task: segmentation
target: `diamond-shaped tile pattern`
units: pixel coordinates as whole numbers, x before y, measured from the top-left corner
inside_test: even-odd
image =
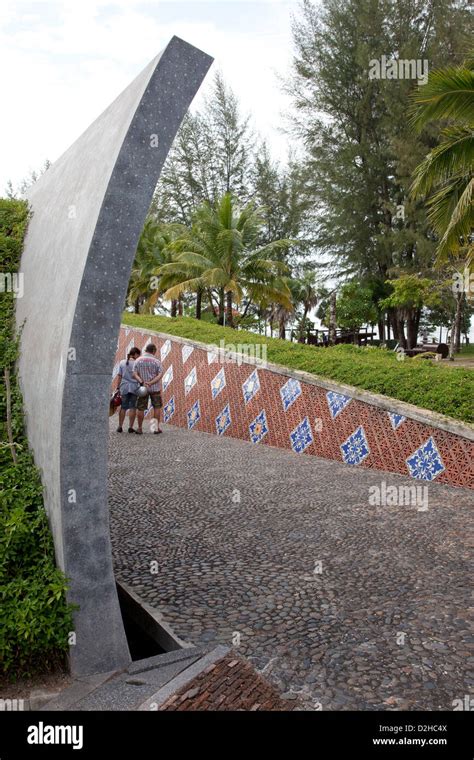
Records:
[[[257,370],[254,370],[242,385],[243,396],[244,398],[245,404],[247,404],[253,399],[260,389],[260,383],[258,374]]]
[[[164,362],[171,350],[171,342],[168,338],[168,340],[166,340],[162,346],[160,351],[161,361]]]
[[[262,410],[256,418],[249,424],[250,439],[252,443],[259,443],[267,435],[268,431],[268,427],[266,415],[265,410]]]
[[[173,365],[171,364],[164,374],[162,378],[162,390],[163,392],[167,390],[173,380]]]
[[[351,465],[359,465],[369,456],[370,452],[369,448],[363,427],[361,426],[341,445],[341,449],[344,462]]]
[[[182,362],[184,365],[189,357],[190,357],[194,350],[194,347],[190,345],[186,344],[185,343],[182,347]]]
[[[284,410],[287,411],[301,394],[301,385],[299,381],[291,377],[280,389],[280,394]]]
[[[305,417],[290,434],[291,446],[295,453],[303,453],[313,441],[313,436],[310,423],[308,417]]]
[[[228,428],[231,424],[231,420],[230,407],[228,403],[223,410],[217,415],[216,420],[216,428],[218,435],[223,435]]]
[[[172,398],[164,405],[163,410],[163,418],[165,423],[168,423],[172,418],[175,412],[175,401],[174,397],[170,397]]]
[[[397,430],[404,421],[405,421],[406,417],[402,415],[395,413],[388,412],[389,417],[393,428],[395,430]]]
[[[226,381],[224,367],[222,367],[218,373],[211,382],[211,390],[213,399],[219,395],[226,385]]]
[[[414,478],[424,480],[431,481],[438,477],[445,469],[444,465],[434,439],[431,436],[427,441],[412,454],[406,461],[410,475]]]
[[[335,419],[348,405],[353,400],[349,397],[332,391],[328,391],[326,395],[327,401],[332,418]]]
[[[191,371],[186,377],[184,381],[184,387],[185,395],[188,395],[197,382],[197,372],[195,366]]]
[[[389,412],[377,406],[350,397],[344,392],[329,391],[321,386],[275,372],[245,360],[235,363],[221,363],[215,349],[185,344],[171,338],[164,339],[128,327],[120,331],[114,370],[130,348],[136,345],[142,352],[148,342],[155,343],[166,360],[163,384],[165,405],[163,415],[171,424],[186,428],[199,422],[198,429],[213,434],[227,434],[237,438],[317,456],[386,471],[412,476],[417,479],[474,488],[474,444],[468,438],[413,419],[397,412]]]
[[[201,417],[200,404],[198,399],[187,413],[187,425],[189,429],[192,429],[199,421]]]

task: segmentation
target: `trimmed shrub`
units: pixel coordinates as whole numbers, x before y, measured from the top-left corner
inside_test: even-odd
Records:
[[[72,629],[72,606],[66,603],[65,594],[67,583],[63,574],[55,565],[53,543],[44,507],[41,481],[25,436],[22,399],[14,366],[19,352],[19,337],[15,333],[15,300],[13,292],[4,287],[0,295],[0,572],[0,658],[2,675],[12,679],[64,665],[68,646],[68,634]],[[0,199],[0,272],[4,275],[18,272],[24,237],[28,222],[28,207],[24,201]],[[6,420],[8,399],[10,404],[10,419]]]
[[[294,369],[303,370],[312,374],[393,398],[469,423],[474,422],[474,372],[469,369],[442,365],[436,362],[414,362],[409,359],[399,361],[395,352],[380,348],[369,349],[350,345],[340,345],[329,348],[321,348],[263,336],[243,330],[235,330],[205,323],[192,318],[175,318],[139,315],[125,312],[122,320],[124,324],[146,330],[153,330],[220,346],[221,340],[229,344],[266,344],[268,361]]]

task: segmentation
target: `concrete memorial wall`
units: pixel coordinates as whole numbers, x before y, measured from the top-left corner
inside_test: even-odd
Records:
[[[112,565],[107,500],[108,393],[121,317],[136,247],[162,167],[182,119],[213,61],[208,55],[174,36],[167,46],[30,189],[28,197],[32,212],[20,268],[24,276],[24,296],[17,300],[17,325],[22,328],[19,373],[25,408],[28,437],[44,483],[45,503],[53,534],[57,561],[70,580],[69,600],[80,606],[75,618],[75,645],[70,648],[72,673],[85,674],[111,670],[128,664],[130,656],[119,607]]]

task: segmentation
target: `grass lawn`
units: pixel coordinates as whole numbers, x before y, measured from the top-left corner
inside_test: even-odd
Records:
[[[349,345],[342,345],[331,348],[318,348],[265,337],[254,333],[222,327],[190,318],[172,318],[157,316],[137,315],[125,312],[122,319],[124,324],[146,330],[152,330],[219,346],[222,339],[227,344],[267,344],[267,361],[294,369],[302,370],[315,375],[381,394],[469,423],[474,423],[474,372],[469,369],[453,367],[418,359],[397,360],[396,353],[377,348],[360,348]]]

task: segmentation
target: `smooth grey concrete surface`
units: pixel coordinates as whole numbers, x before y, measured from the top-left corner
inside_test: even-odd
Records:
[[[28,436],[45,488],[45,503],[53,534],[58,563],[70,579],[69,600],[81,606],[75,617],[76,645],[70,648],[72,673],[83,674],[107,671],[126,666],[131,661],[119,609],[112,567],[107,502],[108,394],[122,310],[136,246],[163,163],[181,122],[212,61],[209,56],[174,36],[166,47],[28,192],[32,213],[21,264],[25,287],[24,297],[17,300],[17,326],[23,326],[19,372],[25,410]]]
[[[209,664],[207,648],[193,648],[159,655],[132,663],[126,671],[99,675],[93,679],[76,679],[73,684],[38,709],[43,711],[131,710],[145,709],[141,706],[167,684],[173,683],[172,691],[182,683],[182,679],[176,680],[183,673],[190,673],[189,680],[198,672],[202,671]],[[224,648],[218,647],[219,652]]]

